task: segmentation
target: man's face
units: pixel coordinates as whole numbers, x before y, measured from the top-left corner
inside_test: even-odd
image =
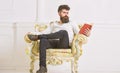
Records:
[[[69,13],[69,10],[63,9],[62,10],[58,12],[60,17],[60,19],[62,22],[63,23],[68,23],[69,21],[69,15],[68,17]]]

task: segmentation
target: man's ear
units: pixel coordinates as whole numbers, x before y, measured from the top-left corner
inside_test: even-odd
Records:
[[[59,11],[58,13],[59,17],[61,15],[61,11]]]
[[[60,10],[58,13],[59,17],[60,15]]]

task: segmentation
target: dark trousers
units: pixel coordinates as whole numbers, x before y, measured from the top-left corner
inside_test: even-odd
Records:
[[[67,31],[63,30],[60,30],[60,31],[53,33],[49,34],[39,35],[40,42],[39,46],[40,44],[39,49],[40,50],[39,53],[40,60],[39,58],[40,64],[39,62],[40,66],[41,66],[41,65],[45,67],[46,67],[46,49],[51,48],[55,49],[53,48],[59,48],[60,49],[65,48],[65,49],[69,48],[69,39]]]

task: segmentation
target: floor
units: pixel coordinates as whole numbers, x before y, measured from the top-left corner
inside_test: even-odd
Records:
[[[69,65],[67,65],[68,63],[67,64],[63,64],[61,67],[61,65],[55,66],[48,65],[48,72],[46,73],[71,73],[71,69]],[[13,69],[9,69],[3,68],[5,69],[0,68],[0,73],[30,73],[27,67],[27,69],[26,69],[22,67],[20,68]],[[79,72],[77,73],[120,73],[120,71],[95,71],[97,70],[88,71],[80,69],[79,68]],[[32,72],[35,73],[37,72],[35,71],[39,68],[36,66],[34,71]]]
[[[29,73],[29,71],[25,70],[0,70],[0,73]],[[120,72],[114,71],[110,71],[112,72],[108,71],[80,71],[77,73],[120,73]],[[53,71],[49,71],[46,73],[72,73],[69,71],[65,70],[61,71],[59,70],[55,70]],[[35,71],[34,73],[36,73]]]

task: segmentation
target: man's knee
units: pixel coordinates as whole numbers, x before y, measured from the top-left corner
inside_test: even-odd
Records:
[[[67,34],[68,36],[68,32],[65,30],[60,30],[61,34],[66,35]]]

